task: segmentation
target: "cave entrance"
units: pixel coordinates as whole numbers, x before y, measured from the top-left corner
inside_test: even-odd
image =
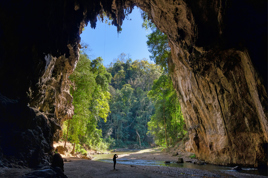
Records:
[[[11,151],[20,160],[27,161],[22,165],[29,166],[33,163],[47,162],[52,152],[51,142],[58,139],[59,124],[73,116],[72,97],[69,93],[70,84],[67,78],[73,70],[77,61],[81,28],[82,24],[89,21],[94,24],[96,16],[103,9],[117,18],[119,26],[124,16],[124,10],[135,4],[149,13],[162,31],[169,35],[173,55],[171,63],[177,70],[173,77],[174,84],[178,92],[182,94],[183,108],[188,127],[191,132],[188,148],[192,150],[193,139],[197,131],[199,138],[199,151],[194,150],[199,158],[211,163],[220,164],[244,164],[257,166],[262,162],[266,163],[267,152],[263,151],[268,140],[267,113],[267,64],[267,31],[267,10],[266,1],[225,1],[217,0],[212,3],[206,1],[198,3],[191,1],[140,1],[136,0],[92,1],[77,0],[77,1],[30,1],[26,3],[22,1],[7,1],[1,3],[0,30],[0,70],[1,75],[0,96],[1,100],[0,115],[1,128],[0,159],[2,160],[2,150]],[[93,130],[91,137],[97,138],[91,142],[97,144],[101,131],[89,124],[86,129]],[[103,57],[105,61],[108,55],[103,41],[102,48],[103,54],[95,54]],[[132,132],[139,145],[139,132],[134,128]],[[13,143],[13,138],[17,138],[25,147]],[[224,159],[234,155],[241,155],[236,159]],[[131,93],[132,89],[125,87],[125,94]],[[92,123],[96,123],[100,119],[92,117]],[[90,108],[92,113],[97,105],[93,104]],[[252,151],[257,157],[247,157]],[[92,95],[83,95],[81,99],[88,97],[92,99]],[[104,76],[100,75],[98,81],[103,81]],[[230,102],[222,107],[222,101]],[[72,140],[85,138],[74,136]],[[213,152],[207,152],[212,144]],[[122,121],[119,128],[125,128]],[[232,143],[229,139],[241,141]],[[113,134],[114,130],[105,129]],[[252,138],[253,130],[255,139],[246,139]],[[122,81],[118,74],[118,82]],[[103,101],[101,98],[93,101]],[[118,113],[117,118],[123,117]],[[156,132],[163,135],[163,132]],[[50,62],[48,67],[48,57]],[[233,128],[237,128],[233,133]]]
[[[96,29],[91,29],[89,26],[84,29],[81,36],[83,48],[80,53],[80,58],[74,73],[70,76],[70,80],[76,85],[70,90],[73,97],[74,115],[71,120],[65,121],[64,125],[63,138],[75,144],[73,150],[77,144],[81,145],[85,144],[98,150],[117,147],[122,148],[144,148],[156,144],[163,146],[175,145],[186,133],[183,129],[183,118],[181,113],[177,95],[173,87],[172,82],[167,70],[163,69],[167,66],[156,65],[154,62],[148,60],[150,55],[155,60],[156,56],[165,54],[170,57],[170,49],[168,46],[168,38],[152,24],[145,29],[144,18],[140,9],[134,8],[131,14],[127,16],[119,32],[115,26],[109,25],[109,20],[97,23]],[[155,42],[147,47],[146,40]],[[165,39],[163,44],[158,43],[158,39]],[[153,33],[156,39],[151,39]],[[81,146],[77,146],[78,153]],[[159,46],[155,49],[151,46]],[[80,130],[85,130],[81,134]]]

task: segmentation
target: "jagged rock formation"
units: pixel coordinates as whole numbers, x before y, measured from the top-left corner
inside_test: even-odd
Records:
[[[114,2],[109,0],[95,1],[82,0],[78,1],[68,1],[62,0],[58,1],[41,1],[37,2],[31,1],[0,1],[0,93],[1,95],[0,100],[4,103],[0,110],[0,122],[3,129],[0,133],[0,160],[13,160],[13,156],[18,163],[21,160],[26,162],[22,164],[33,167],[41,163],[49,162],[52,151],[52,140],[59,140],[60,131],[60,126],[55,130],[51,128],[51,124],[57,125],[61,125],[63,121],[71,118],[73,114],[72,97],[69,92],[70,82],[68,78],[74,69],[79,57],[80,39],[80,34],[86,23],[90,22],[92,27],[96,27],[97,16],[104,10],[115,19],[113,23],[115,25],[122,24],[125,15],[124,11],[131,3],[127,5],[119,0]],[[50,121],[50,124],[41,125],[35,122],[36,115],[40,115]],[[7,100],[18,103],[20,107],[15,104],[8,104],[8,112],[5,104]],[[28,154],[26,150],[37,150],[35,155],[40,155],[31,157],[32,153]],[[20,124],[25,120],[32,124],[21,127]],[[24,137],[20,134],[27,132],[27,128],[32,135]],[[11,143],[5,141],[14,137],[18,138]],[[13,148],[12,155],[6,152],[9,148]],[[23,115],[23,113],[33,112],[32,109],[36,114]],[[33,144],[31,144],[31,139],[35,140]],[[47,126],[51,130],[45,130]],[[25,146],[25,150],[19,148]],[[46,144],[42,145],[43,139]]]
[[[37,109],[31,108],[16,100],[12,100],[5,97],[0,94],[0,153],[0,167],[5,166],[12,167],[12,164],[18,164],[21,166],[35,167],[41,164],[47,164],[50,159],[52,148],[52,141],[53,135],[60,126],[56,124],[54,120],[50,119],[39,111]]]
[[[28,173],[23,176],[22,177],[22,178],[26,178],[41,177],[48,177],[63,178],[67,178],[67,177],[62,171],[59,167],[45,166],[41,168],[42,169],[31,171],[33,172]]]
[[[129,0],[101,0],[97,1],[81,0],[70,1],[61,0],[57,1],[38,1],[16,2],[6,1],[0,2],[0,93],[11,100],[20,103],[23,112],[36,112],[30,117],[22,115],[23,119],[34,120],[40,111],[47,115],[41,117],[60,124],[65,120],[71,118],[73,114],[72,98],[69,93],[69,85],[68,76],[72,73],[79,56],[79,50],[80,34],[84,25],[90,22],[94,28],[97,20],[96,16],[104,11],[115,19],[113,25],[121,25],[125,15],[124,9],[130,11],[135,4],[148,13],[150,17],[159,29],[168,35],[170,42],[172,58],[169,62],[170,68],[174,69],[172,75],[174,86],[178,92],[184,115],[190,135],[189,147],[199,158],[211,163],[253,165],[267,164],[267,150],[268,134],[267,107],[267,46],[266,42],[267,34],[266,1],[240,0]],[[3,124],[8,125],[8,121],[15,125],[20,125],[20,115],[9,114],[0,117]],[[44,138],[50,146],[53,134],[57,140],[60,133],[55,134],[53,128]],[[0,145],[3,153],[2,157],[7,156],[3,150],[8,146],[3,142],[5,136],[3,130],[0,136]],[[37,128],[38,122],[34,126],[26,125],[22,129]],[[15,131],[13,135],[20,135],[24,130]],[[42,126],[39,136],[45,133],[43,129],[47,126]],[[51,147],[41,153],[51,152]],[[29,149],[36,148],[38,145],[33,145]],[[27,104],[36,109],[30,109]],[[2,111],[7,110],[3,106]]]
[[[190,140],[188,144],[191,151],[196,153],[197,157],[208,162],[218,164],[238,164],[252,166],[267,165],[268,122],[267,117],[267,89],[265,85],[267,81],[267,47],[266,43],[267,35],[266,2],[242,1],[201,0],[197,1],[184,0],[170,1],[144,1],[141,6],[147,11],[158,28],[168,35],[170,42],[172,57],[169,63],[170,68],[174,68],[172,75],[174,86],[178,92],[183,113],[189,132]]]

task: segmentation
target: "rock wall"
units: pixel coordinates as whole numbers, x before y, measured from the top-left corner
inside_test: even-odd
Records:
[[[61,125],[56,124],[54,120],[49,118],[45,115],[36,109],[26,106],[18,100],[13,100],[6,97],[0,94],[0,161],[0,167],[20,167],[24,166],[31,167],[35,167],[41,164],[48,164],[50,157],[52,153],[52,143],[53,135],[60,126]]]
[[[125,15],[124,11],[128,8],[131,12],[132,3],[118,0],[114,1],[107,0],[93,1],[84,0],[74,1],[58,0],[60,1],[42,1],[38,2],[30,1],[26,3],[22,1],[13,2],[7,1],[0,2],[0,62],[0,81],[1,79],[0,91],[3,95],[11,99],[17,99],[24,103],[36,108],[50,116],[53,116],[60,123],[67,119],[71,118],[73,114],[72,98],[69,92],[70,82],[67,77],[72,73],[79,58],[80,40],[80,35],[84,26],[90,22],[92,28],[95,28],[98,14],[102,13],[104,8],[108,15],[116,19],[111,23],[114,25],[121,25]]]
[[[267,144],[268,140],[267,105],[267,46],[266,42],[267,36],[266,0],[255,1],[251,0],[127,0],[81,0],[69,1],[65,0],[53,1],[0,1],[0,91],[1,95],[0,99],[7,98],[20,104],[24,111],[33,110],[54,123],[62,124],[64,120],[72,118],[73,113],[72,98],[69,93],[69,84],[68,77],[72,72],[79,57],[80,39],[79,35],[86,24],[90,22],[92,28],[96,27],[97,15],[104,11],[114,18],[113,24],[119,26],[125,18],[126,11],[130,12],[135,5],[148,12],[149,16],[160,30],[168,35],[172,56],[169,62],[170,68],[174,69],[172,73],[173,83],[178,93],[189,132],[190,139],[188,148],[200,158],[208,162],[218,164],[267,165]],[[19,125],[21,121],[18,115],[14,116],[10,113],[0,117],[0,122],[8,125],[8,120],[15,125]],[[0,132],[1,157],[5,157],[8,144],[4,144],[5,132]],[[56,141],[59,137],[59,133],[52,129],[44,138],[50,146],[53,134]],[[26,125],[24,129],[37,128],[38,123],[29,121],[35,125]],[[36,115],[32,114],[31,119],[27,116],[21,115],[24,119],[35,120]],[[24,130],[14,131],[13,135],[20,135]],[[48,150],[40,152],[51,154],[51,147],[47,147]],[[36,149],[37,145],[33,144],[28,149]],[[42,125],[40,135],[45,133]],[[30,141],[25,138],[23,143],[27,144]],[[2,106],[3,112],[7,109]]]
[[[227,165],[238,164],[246,166],[256,166],[267,165],[268,122],[267,117],[267,83],[267,43],[262,39],[267,39],[266,1],[245,1],[201,0],[196,1],[184,0],[170,1],[159,0],[138,2],[140,7],[146,11],[159,29],[169,36],[172,58],[169,62],[169,67],[173,69],[172,76],[174,86],[178,93],[183,113],[189,133],[190,140],[187,144],[187,150],[195,153],[199,159],[216,164]]]
[[[80,41],[80,35],[84,26],[90,22],[92,28],[96,27],[97,15],[102,13],[104,9],[108,14],[116,20],[112,21],[114,25],[121,25],[125,15],[125,11],[131,11],[133,4],[130,2],[106,0],[93,1],[85,0],[79,0],[71,1],[67,0],[51,1],[44,0],[38,1],[0,1],[0,108],[0,122],[1,126],[0,137],[0,165],[9,165],[8,160],[15,163],[22,162],[21,165],[35,167],[40,163],[44,164],[48,162],[52,153],[52,140],[59,140],[61,125],[66,119],[71,119],[73,114],[72,97],[69,92],[70,82],[68,78],[74,69],[79,57]],[[1,160],[6,163],[2,164]]]

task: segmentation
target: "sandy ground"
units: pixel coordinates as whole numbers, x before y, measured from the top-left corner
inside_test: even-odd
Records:
[[[244,178],[261,177],[265,176],[256,176],[252,175],[233,172],[228,173],[216,172],[212,172],[195,169],[179,168],[172,167],[152,166],[137,166],[117,164],[116,166],[116,170],[113,170],[113,164],[111,163],[97,162],[99,161],[84,160],[77,158],[68,158],[71,162],[65,163],[65,174],[70,178],[129,178],[154,178],[177,177],[237,177]]]
[[[239,173],[234,171],[226,172],[219,172],[215,171],[211,172],[203,170],[196,169],[182,168],[174,167],[152,166],[146,166],[128,165],[116,164],[116,170],[113,170],[113,164],[111,163],[100,162],[96,161],[79,159],[80,158],[67,157],[66,159],[71,162],[65,162],[65,173],[68,177],[72,178],[81,177],[90,177],[95,178],[99,177],[126,178],[136,178],[150,177],[154,178],[167,177],[239,177],[243,178],[258,177],[265,177],[263,176],[258,176],[247,174]],[[172,156],[168,154],[160,152],[160,149],[145,149],[129,154],[120,154],[118,159],[122,158],[133,159],[153,160],[162,161],[177,161],[178,156]],[[184,160],[195,160],[186,157]],[[123,149],[118,151],[124,151]]]
[[[197,159],[193,159],[189,158],[189,155],[191,154],[180,153],[180,154],[176,156],[172,156],[172,154],[168,153],[161,152],[161,148],[151,148],[149,149],[145,149],[134,152],[130,154],[120,154],[120,152],[119,153],[119,158],[124,158],[122,157],[129,159],[135,159],[150,160],[167,161],[175,162],[178,161],[178,157],[183,158],[184,161],[197,161]],[[127,151],[128,150],[120,149],[113,152],[111,153],[117,153],[117,151]]]
[[[136,167],[132,167],[129,165],[123,165],[117,164],[116,166],[116,170],[113,170],[113,164],[87,160],[83,160],[76,158],[70,158],[71,162],[69,162],[65,163],[65,173],[68,177],[73,178],[77,177],[84,178],[88,178],[107,177],[111,177],[116,178],[114,177],[123,178],[133,178],[138,177],[136,178],[149,177],[159,178],[162,177],[170,177],[168,176],[164,176],[153,172],[149,174],[146,170],[141,170],[143,169],[137,170],[137,168]]]
[[[144,166],[116,164],[116,170],[113,170],[113,163],[108,163],[90,160],[81,159],[74,157],[64,157],[69,161],[64,163],[65,174],[70,178],[106,178],[149,178],[182,177],[238,177],[242,178],[259,177],[265,177],[247,174],[239,173],[235,171],[228,171],[224,172],[210,171],[195,169],[174,167],[152,166]],[[160,152],[160,149],[146,149],[142,150],[128,154],[119,154],[119,158],[136,159],[152,160],[163,161],[177,161],[179,156],[172,156],[168,154]],[[30,169],[6,168],[0,168],[0,177],[11,178],[21,177],[23,175],[31,171]],[[191,160],[189,157],[185,156],[184,160]]]

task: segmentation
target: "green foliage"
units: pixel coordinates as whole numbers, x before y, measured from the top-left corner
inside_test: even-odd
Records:
[[[77,150],[74,150],[78,153],[80,153],[84,155],[87,155],[87,151],[79,144],[77,144],[75,148]]]
[[[98,122],[102,117],[105,123],[109,112],[110,112],[109,103],[110,96],[109,89],[109,84],[111,80],[111,75],[107,72],[105,67],[102,64],[102,58],[97,58],[92,61],[89,60],[87,55],[81,53],[80,58],[74,71],[69,78],[71,80],[72,84],[70,92],[73,97],[74,115],[72,119],[64,122],[64,127],[63,131],[65,138],[68,131],[68,140],[76,144],[76,145],[84,143],[91,147],[104,147],[102,137],[102,131],[96,127]]]
[[[156,64],[160,65],[163,69],[167,71],[168,69],[168,61],[171,57],[170,46],[169,48],[168,41],[168,37],[163,33],[159,30],[157,29],[147,36],[148,38],[147,44],[149,49],[149,53],[150,51],[152,55],[151,54],[150,59],[154,60]]]
[[[192,159],[196,158],[196,155],[195,154],[191,154],[193,155],[188,156]]]
[[[148,97],[152,99],[154,103],[155,107],[155,112],[151,119],[148,123],[148,134],[153,135],[155,140],[156,144],[163,146],[174,145],[178,141],[185,135],[186,131],[183,130],[184,120],[181,111],[180,106],[176,92],[173,87],[171,79],[167,74],[163,74],[159,79],[155,80],[151,91],[148,92]]]
[[[148,97],[152,99],[155,105],[155,112],[151,119],[148,123],[148,130],[149,128],[148,134],[153,135],[155,140],[156,144],[163,146],[168,145],[173,145],[180,139],[185,135],[186,131],[183,130],[184,120],[181,111],[180,106],[176,92],[173,87],[171,79],[168,75],[164,74],[157,79],[159,80],[155,80],[152,89],[148,94]],[[167,137],[167,141],[166,138],[164,138]]]
[[[130,146],[137,147],[146,146],[154,142],[153,137],[157,145],[166,146],[173,145],[185,135],[186,131],[183,131],[184,121],[178,99],[169,75],[168,62],[171,57],[170,48],[168,44],[168,37],[156,28],[156,27],[149,19],[147,14],[143,13],[144,22],[142,27],[153,30],[148,37],[147,45],[152,55],[150,57],[157,64],[152,64],[145,60],[133,61],[123,53],[118,58],[116,62],[111,64],[107,69],[102,65],[102,59],[100,58],[90,61],[86,55],[82,54],[75,70],[70,79],[73,83],[71,91],[75,113],[72,120],[65,122],[63,131],[66,136],[69,130],[68,139],[74,143],[79,144],[86,144],[95,149],[106,149],[109,147],[123,147]],[[104,13],[98,18],[103,19],[108,23],[110,19]],[[122,30],[119,26],[118,31]]]
[[[155,30],[156,28],[155,24],[149,19],[148,14],[147,12],[142,11],[141,14],[143,21],[142,27],[146,29],[146,30],[150,29]]]
[[[168,37],[163,33],[159,30],[156,27],[149,18],[147,13],[143,13],[142,16],[144,20],[143,27],[147,29],[151,28],[152,33],[147,36],[148,40],[147,43],[149,51],[152,55],[150,57],[151,60],[155,61],[156,64],[160,65],[165,72],[158,80],[155,80],[151,91],[149,91],[148,96],[153,102],[155,108],[155,112],[148,123],[148,135],[153,135],[155,140],[156,144],[163,146],[173,145],[187,133],[183,130],[184,120],[181,111],[180,105],[175,91],[173,87],[171,79],[169,75],[172,69],[168,69],[168,63],[171,58],[170,48],[168,44]]]
[[[104,141],[108,147],[114,147],[116,145],[115,140],[115,139],[110,136],[108,138],[107,136],[104,140]]]
[[[148,16],[148,14],[144,12],[143,14],[142,12],[142,17],[144,21],[142,25],[144,28],[149,29],[149,27],[152,31],[153,32],[146,37],[148,38],[147,43],[149,52],[153,55],[150,55],[150,59],[154,61],[156,64],[161,66],[164,71],[168,72],[168,61],[170,60],[171,56],[170,48],[168,43],[168,39],[167,35],[166,35],[156,28],[156,27],[151,21]]]
[[[147,96],[148,91],[151,89],[154,80],[160,76],[162,72],[160,68],[154,64],[152,64],[145,60],[136,61],[132,62],[132,60],[122,53],[114,64],[111,64],[107,70],[112,74],[112,78],[110,88],[111,98],[110,103],[110,108],[111,112],[108,117],[106,125],[103,121],[99,121],[99,125],[102,129],[102,133],[105,139],[109,138],[113,138],[115,145],[111,143],[111,146],[120,147],[132,146],[136,145],[141,146],[145,146],[149,144],[150,140],[148,136],[146,135],[147,131],[147,124],[150,118],[154,111],[153,105],[151,101]]]

